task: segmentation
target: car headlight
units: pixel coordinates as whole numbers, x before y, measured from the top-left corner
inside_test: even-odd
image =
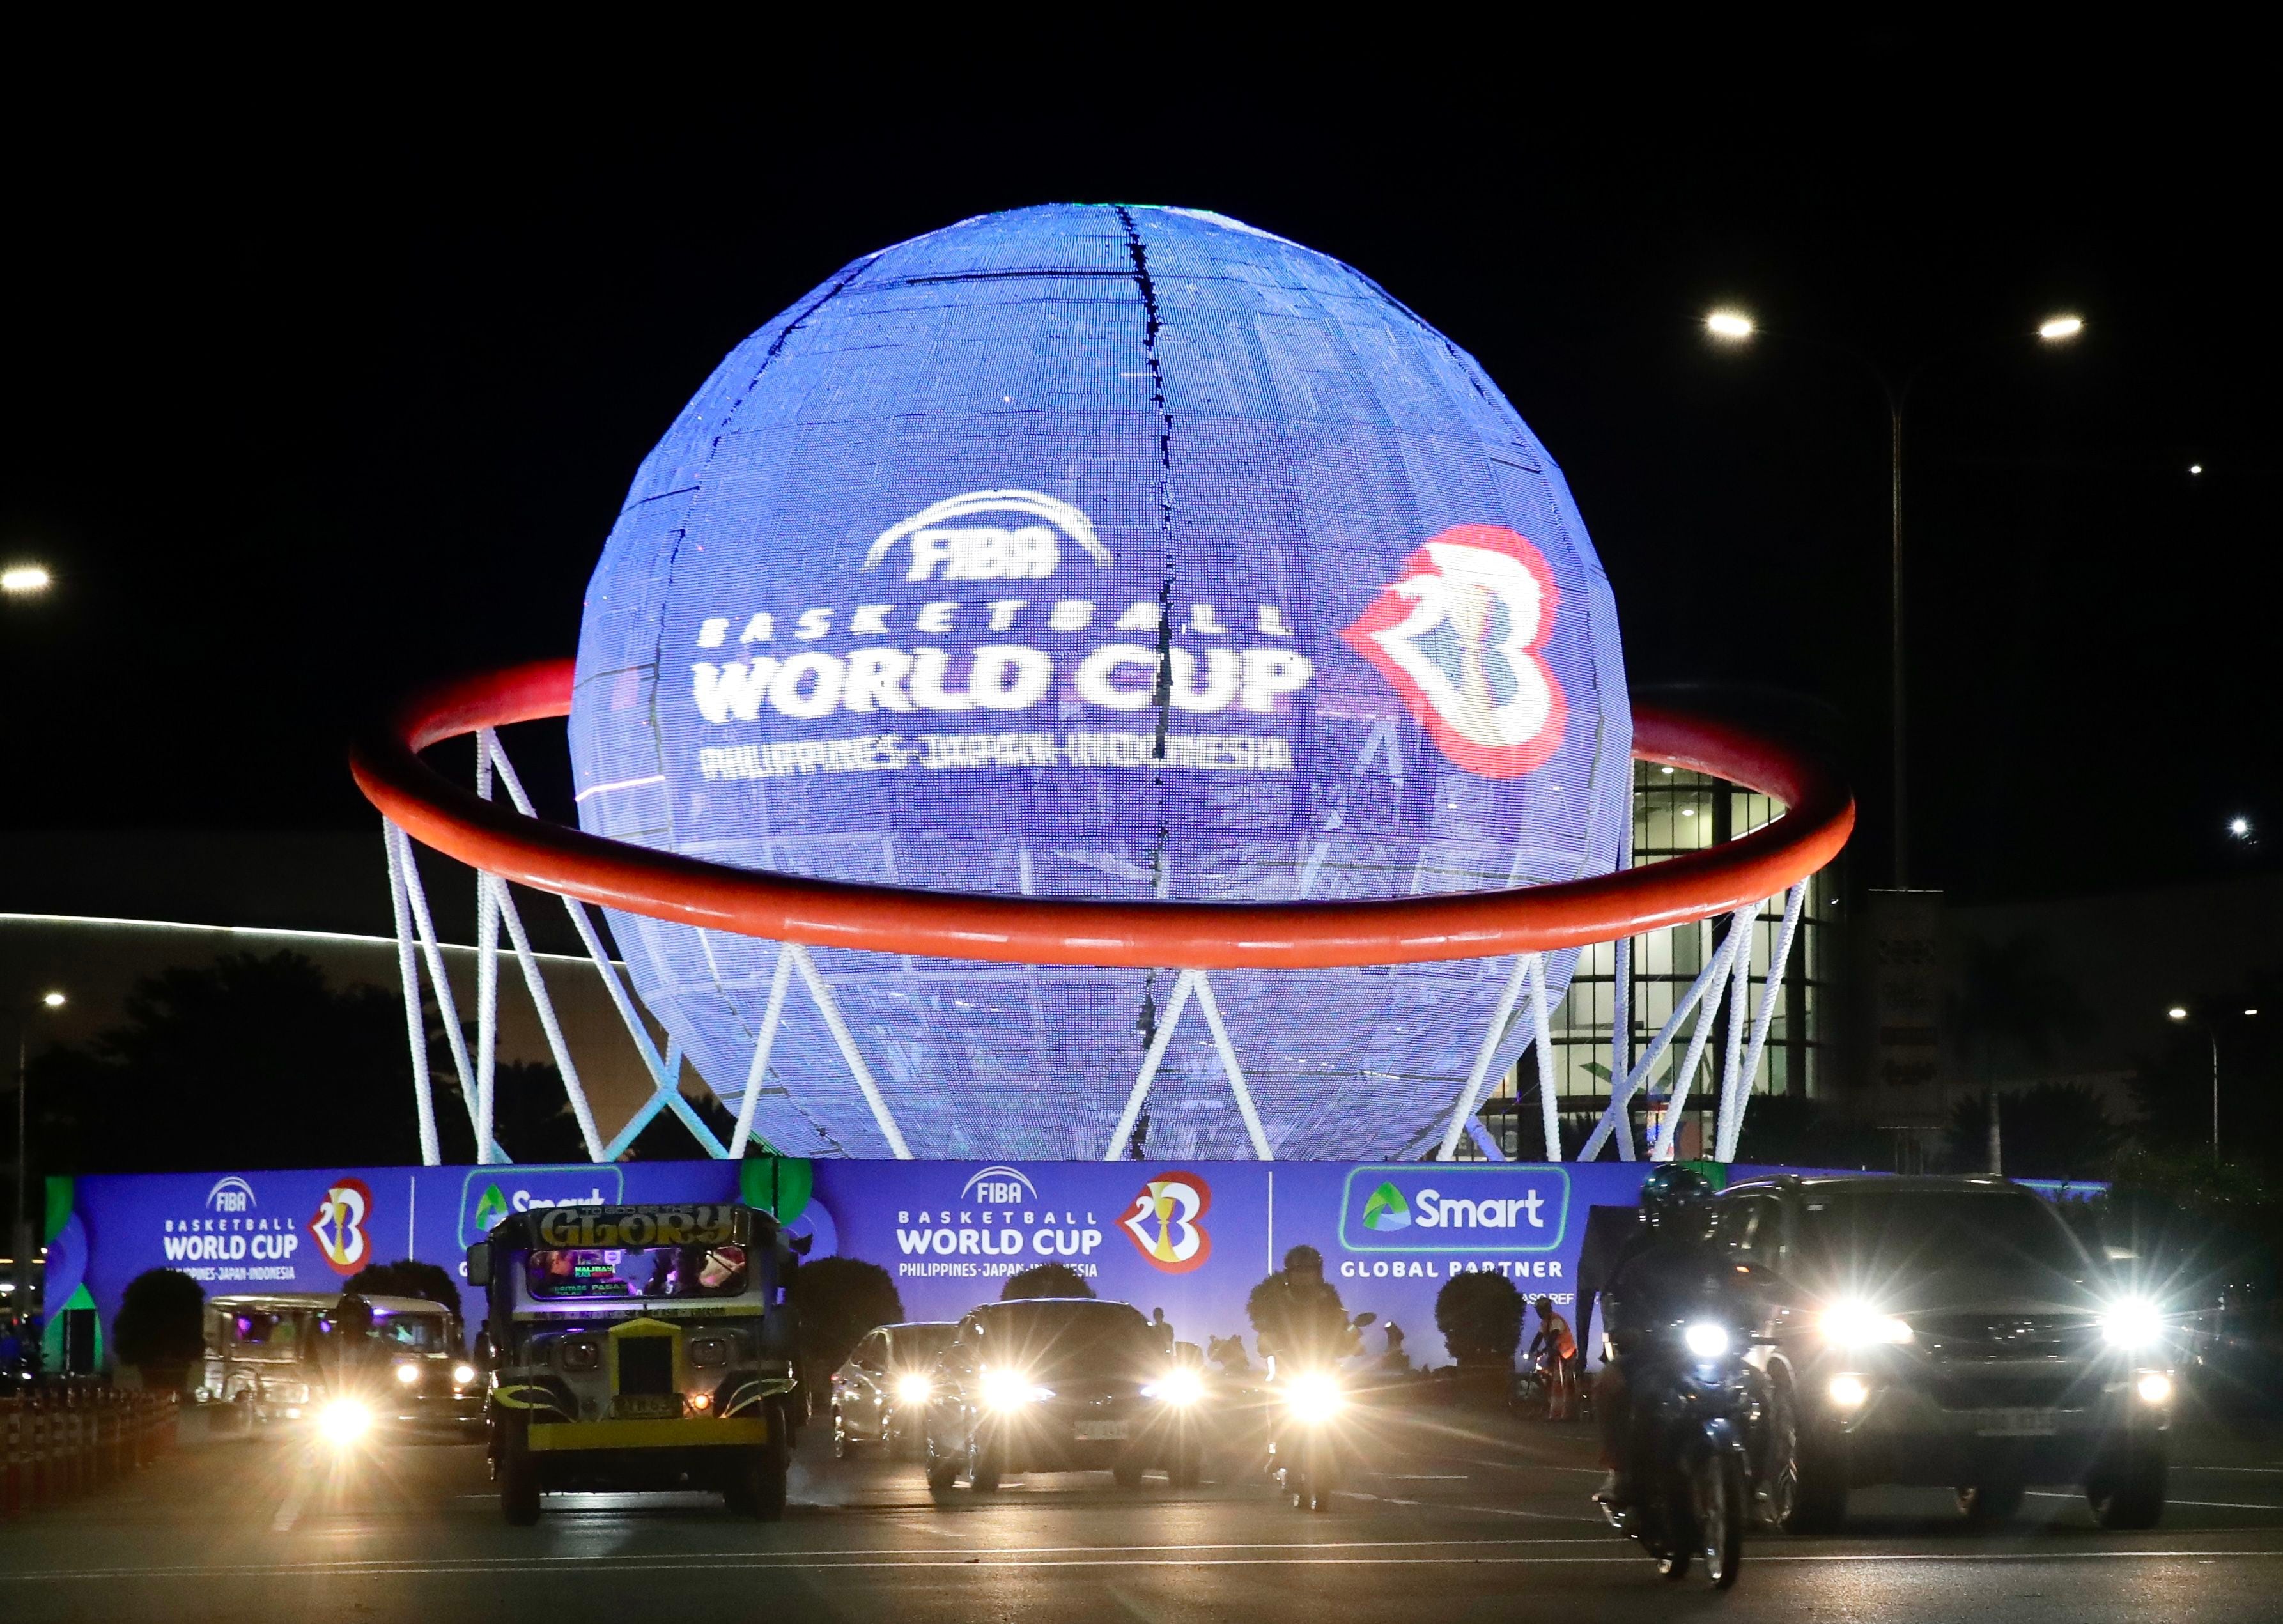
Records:
[[[981,1391],[986,1406],[995,1410],[1012,1411],[1053,1396],[1052,1390],[1034,1384],[1025,1373],[1011,1370],[995,1369],[986,1370],[982,1378]]]
[[[417,1364],[403,1362],[396,1364],[393,1370],[395,1379],[401,1385],[408,1386],[417,1385],[420,1378],[420,1370]]]
[[[1841,1347],[1854,1347],[1879,1345],[1903,1345],[1913,1341],[1913,1334],[1910,1326],[1899,1317],[1877,1312],[1863,1302],[1847,1302],[1829,1309],[1821,1316],[1820,1328],[1825,1339]]]
[[[478,1373],[472,1365],[465,1362],[454,1364],[452,1371],[452,1380],[456,1386],[466,1386],[473,1384],[478,1378]]]
[[[2101,1319],[2104,1339],[2113,1346],[2128,1349],[2140,1348],[2156,1341],[2164,1330],[2163,1318],[2156,1305],[2144,1298],[2126,1298],[2111,1305]]]
[[[925,1373],[914,1371],[903,1374],[897,1378],[894,1388],[895,1395],[900,1403],[914,1405],[925,1404],[931,1399],[933,1388],[931,1378]]]
[[[1187,1368],[1178,1368],[1167,1373],[1157,1382],[1142,1387],[1142,1396],[1179,1407],[1186,1407],[1196,1403],[1203,1395],[1203,1382],[1196,1371]]]
[[[1347,1397],[1336,1376],[1326,1371],[1303,1371],[1291,1377],[1285,1386],[1285,1401],[1296,1417],[1305,1422],[1319,1422],[1329,1419],[1344,1407]]]
[[[1684,1342],[1690,1355],[1700,1360],[1712,1360],[1726,1355],[1730,1345],[1729,1332],[1717,1322],[1701,1321],[1689,1323],[1684,1331]]]
[[[2173,1391],[2173,1383],[2166,1374],[2157,1371],[2147,1371],[2139,1375],[2135,1384],[2135,1394],[2144,1404],[2159,1407],[2170,1400]]]
[[[364,1437],[370,1428],[372,1417],[370,1410],[363,1403],[355,1399],[342,1398],[331,1401],[322,1409],[317,1419],[320,1434],[327,1443],[337,1448],[344,1448],[354,1444]]]

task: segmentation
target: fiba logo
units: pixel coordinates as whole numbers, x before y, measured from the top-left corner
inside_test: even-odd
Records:
[[[249,1210],[257,1204],[253,1191],[245,1179],[237,1175],[228,1175],[217,1181],[208,1192],[205,1205],[211,1210],[221,1213],[240,1213]]]
[[[874,570],[898,543],[909,539],[912,550],[904,580],[915,582],[934,580],[939,564],[943,581],[1049,579],[1060,562],[1060,540],[1067,537],[1105,567],[1114,561],[1085,514],[1071,504],[1040,493],[1012,488],[970,492],[942,500],[883,532],[873,543],[861,568]],[[1045,522],[1014,526],[951,527],[945,521],[987,513],[1011,514]]]
[[[1164,1273],[1182,1274],[1201,1267],[1211,1256],[1212,1242],[1202,1221],[1211,1204],[1210,1187],[1194,1173],[1173,1171],[1151,1178],[1137,1194],[1120,1224],[1145,1261]]]
[[[372,1246],[363,1227],[372,1213],[371,1190],[360,1179],[342,1178],[330,1186],[307,1227],[332,1271],[346,1277],[359,1272],[370,1261]]]
[[[985,1206],[1009,1206],[1026,1199],[1034,1201],[1038,1198],[1035,1186],[1028,1177],[1017,1169],[1004,1166],[993,1166],[981,1169],[969,1179],[962,1192],[962,1200],[972,1200]]]
[[[1566,697],[1543,658],[1561,596],[1543,556],[1527,538],[1500,527],[1469,523],[1445,530],[1410,555],[1401,576],[1387,586],[1342,637],[1387,678],[1446,759],[1469,771],[1493,779],[1519,777],[1545,762],[1561,744],[1567,711]]]

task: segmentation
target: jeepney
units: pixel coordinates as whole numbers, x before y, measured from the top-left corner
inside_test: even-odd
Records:
[[[486,1291],[498,1355],[489,1394],[491,1456],[504,1519],[519,1526],[536,1521],[544,1492],[697,1488],[721,1492],[733,1511],[775,1521],[784,1507],[794,1378],[791,1312],[782,1300],[794,1255],[771,1214],[742,1206],[728,1205],[556,1206],[509,1215],[468,1253],[468,1280]]]
[[[370,1317],[369,1335],[386,1378],[369,1384],[378,1411],[374,1420],[409,1430],[471,1433],[482,1428],[485,1405],[481,1374],[463,1353],[460,1318],[446,1306],[424,1299],[358,1293]]]
[[[324,1397],[325,1383],[317,1357],[322,1326],[337,1297],[323,1293],[243,1293],[210,1297],[205,1307],[203,1370],[195,1394],[199,1401],[245,1404],[259,1422],[300,1421]]]

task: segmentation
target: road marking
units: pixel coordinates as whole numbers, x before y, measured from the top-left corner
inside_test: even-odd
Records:
[[[288,1495],[273,1517],[270,1526],[273,1532],[283,1534],[291,1532],[300,1517],[308,1499],[310,1488],[310,1479],[306,1473],[297,1479]]]
[[[2272,1466],[2186,1466],[2175,1464],[2170,1469],[2176,1472],[2218,1472],[2277,1476],[2283,1476],[2283,1467]]]
[[[2163,1503],[2168,1505],[2207,1509],[2230,1509],[2271,1512],[2283,1511],[2283,1507],[2272,1502],[2264,1503],[2222,1503],[2175,1498],[2168,1495]],[[2051,1491],[2029,1491],[2030,1497],[2070,1501],[2082,1498],[2080,1495]]]
[[[1390,1495],[1382,1497],[1358,1491],[1335,1491],[1338,1497],[1414,1508],[1463,1511],[1534,1520],[1550,1520],[1604,1526],[1606,1519],[1597,1516],[1537,1512],[1509,1507],[1472,1505],[1439,1502],[1429,1502]]]
[[[1471,1481],[1471,1474],[1457,1474],[1434,1473],[1430,1474],[1382,1474],[1388,1482]]]
[[[1099,1556],[1011,1560],[998,1557],[906,1556],[902,1560],[834,1559],[827,1552],[807,1557],[754,1553],[751,1558],[711,1564],[717,1571],[808,1572],[835,1570],[1045,1569],[1283,1566],[1633,1565],[1645,1558],[1613,1541],[1607,1555],[1304,1556],[1305,1546],[1284,1554],[1258,1557]],[[509,1565],[464,1561],[253,1565],[215,1568],[58,1570],[0,1575],[1,1580],[48,1581],[166,1578],[185,1573],[206,1577],[438,1576],[452,1574],[534,1575],[547,1573],[627,1573],[690,1572],[693,1558],[674,1552],[589,1565],[582,1569],[550,1568],[527,1560]],[[2283,1558],[2283,1550],[2174,1549],[1999,1552],[1751,1554],[1749,1561],[1795,1565],[1889,1563],[1988,1564],[2084,1560],[2149,1560],[2240,1558]]]

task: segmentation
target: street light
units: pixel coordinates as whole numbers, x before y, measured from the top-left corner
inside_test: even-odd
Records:
[[[47,569],[36,564],[11,565],[0,570],[0,591],[12,596],[30,596],[44,591],[52,582],[52,577]]]
[[[28,1029],[31,1016],[43,1010],[51,1011],[62,1008],[68,1002],[64,992],[51,989],[42,995],[36,1004],[21,1006],[11,1012],[16,1014],[19,1035],[17,1080],[18,1106],[16,1174],[16,1221],[12,1248],[16,1260],[17,1288],[13,1297],[16,1312],[28,1313],[31,1277],[31,1225],[28,1193]]]
[[[1908,889],[1908,807],[1906,759],[1906,696],[1905,660],[1904,535],[1902,496],[1904,421],[1911,391],[1929,363],[1951,352],[1937,352],[1913,368],[1897,386],[1883,368],[1853,346],[1775,332],[1778,337],[1797,337],[1845,355],[1865,369],[1880,387],[1890,412],[1891,668],[1890,685],[1894,836],[1893,881],[1896,889]],[[1730,305],[1708,311],[1703,321],[1708,334],[1730,347],[1738,347],[1761,332],[1755,319],[1747,312]],[[2063,313],[2049,316],[2036,328],[2038,339],[2048,344],[2067,342],[2081,335],[2086,324],[2078,315]]]
[[[2219,1155],[2219,1052],[2216,1029],[2208,1022],[2194,1017],[2186,1006],[2174,1005],[2166,1010],[2167,1017],[2174,1022],[2190,1025],[2203,1032],[2210,1043],[2211,1063],[2211,1112],[2213,1155],[2217,1162]],[[2256,1017],[2259,1011],[2255,1007],[2242,1010],[2244,1018]]]
[[[2248,839],[2252,832],[2252,827],[2248,818],[2239,816],[2231,819],[2227,826],[2229,834],[2239,839]]]

